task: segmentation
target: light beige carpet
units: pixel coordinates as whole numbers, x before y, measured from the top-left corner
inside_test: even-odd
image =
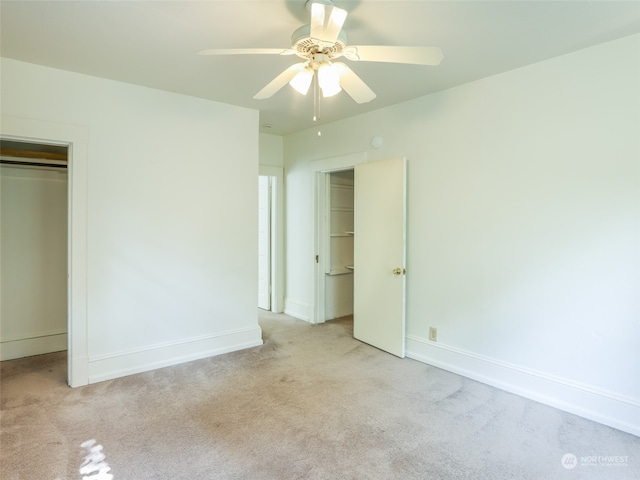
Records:
[[[503,479],[562,480],[585,479],[629,480],[640,478],[640,442],[639,438],[412,360],[397,358],[353,339],[351,319],[342,319],[315,326],[285,316],[261,312],[264,346],[75,389],[66,386],[66,355],[61,353],[1,362],[1,458],[0,477],[4,480],[80,480],[79,468],[85,454],[79,445],[94,437],[101,444],[115,480],[240,479]],[[613,466],[595,462],[581,464],[581,458],[597,456],[627,457],[626,461]],[[565,454],[576,455],[576,468],[566,469],[561,460]]]

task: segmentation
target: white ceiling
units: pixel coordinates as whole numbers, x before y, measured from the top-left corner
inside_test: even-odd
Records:
[[[262,126],[260,131],[280,135],[312,127],[312,96],[303,97],[287,86],[268,100],[253,100],[253,95],[291,64],[300,61],[298,57],[271,55],[199,57],[198,51],[210,48],[289,48],[292,31],[309,21],[305,0],[161,1],[64,1],[1,0],[0,5],[1,55],[14,59],[218,101],[260,110],[260,123],[273,125],[268,129]],[[321,123],[330,122],[424,95],[614,39],[640,32],[640,0],[542,1],[464,1],[336,0],[335,4],[350,11],[344,26],[350,45],[397,45],[436,46],[442,48],[444,59],[440,66],[432,67],[384,63],[346,62],[378,95],[371,103],[359,105],[343,92],[322,102]]]

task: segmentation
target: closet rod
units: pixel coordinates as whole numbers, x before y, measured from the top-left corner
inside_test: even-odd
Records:
[[[21,166],[30,166],[47,167],[56,168],[67,169],[67,164],[59,164],[38,162],[28,161],[12,160],[0,159],[0,164],[14,165]]]

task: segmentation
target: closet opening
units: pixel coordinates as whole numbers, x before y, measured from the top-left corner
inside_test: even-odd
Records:
[[[312,182],[311,189],[313,197],[313,249],[314,255],[313,288],[314,296],[309,319],[310,323],[316,324],[344,316],[352,315],[354,310],[354,272],[357,267],[353,258],[355,234],[354,230],[355,212],[355,167],[367,161],[366,152],[362,152],[336,157],[332,157],[314,161],[311,166]],[[332,202],[332,189],[335,194]]]
[[[325,199],[325,255],[324,320],[330,320],[353,315],[354,293],[354,169],[335,171],[326,174],[325,181],[326,194]]]
[[[0,138],[0,341],[0,361],[68,350],[68,233],[69,201],[68,176],[69,146],[29,142],[6,138]]]

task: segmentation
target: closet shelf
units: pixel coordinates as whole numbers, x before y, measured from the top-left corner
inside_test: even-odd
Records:
[[[348,213],[354,212],[354,208],[350,207],[331,207],[330,210],[336,212],[350,212]]]
[[[353,268],[349,268],[349,266],[344,267],[346,268],[333,268],[325,275],[332,276],[343,275],[348,274],[352,274],[353,272]]]
[[[337,233],[332,233],[331,232],[330,237],[351,237],[353,236],[353,232],[339,232]]]

